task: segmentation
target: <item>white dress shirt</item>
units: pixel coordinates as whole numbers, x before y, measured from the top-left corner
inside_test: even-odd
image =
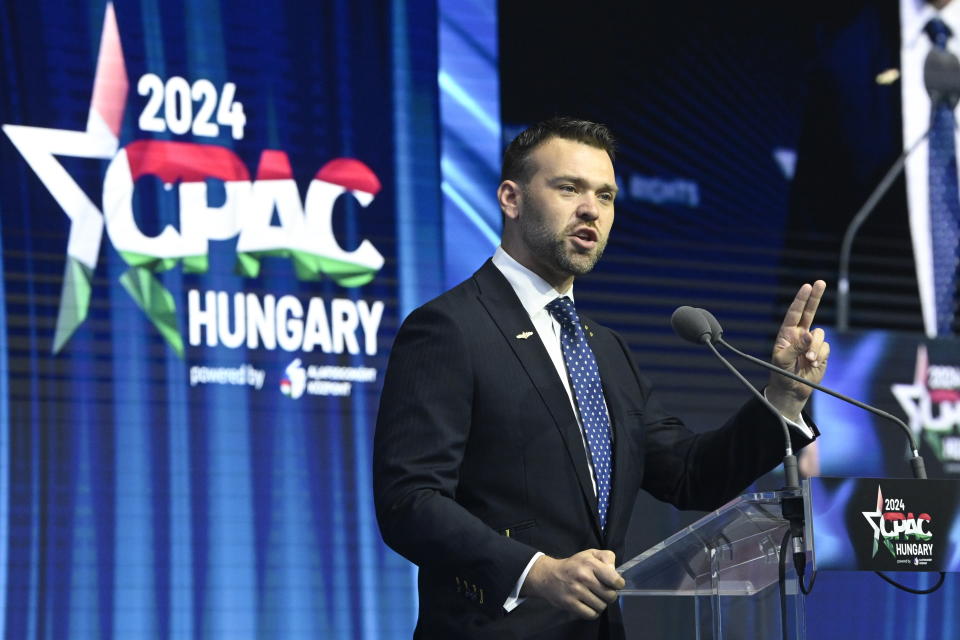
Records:
[[[901,85],[903,132],[903,141],[905,149],[916,143],[930,126],[930,101],[924,85],[923,70],[925,59],[933,45],[923,29],[930,19],[938,15],[954,34],[947,43],[947,49],[960,56],[960,2],[951,2],[939,12],[924,0],[900,0],[901,55]],[[929,220],[928,145],[924,139],[907,159],[905,167],[909,220],[924,327],[927,335],[934,338],[937,334],[936,309],[933,278],[932,245]],[[958,132],[958,148],[960,148],[960,132]]]
[[[584,450],[595,494],[596,484],[590,459],[586,452],[586,443],[582,422],[568,375],[562,351],[560,324],[546,308],[547,304],[560,297],[566,297],[575,302],[573,294],[573,285],[564,294],[557,291],[541,277],[518,262],[498,246],[491,260],[509,282],[530,318],[536,333],[541,340],[564,386],[574,414],[580,427]]]

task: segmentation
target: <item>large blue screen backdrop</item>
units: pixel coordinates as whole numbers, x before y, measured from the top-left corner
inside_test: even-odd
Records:
[[[331,0],[315,3],[96,1],[80,3],[6,3],[0,13],[0,304],[0,638],[409,638],[416,614],[415,568],[382,545],[372,510],[370,457],[380,380],[398,323],[414,307],[470,274],[496,246],[500,221],[494,198],[501,145],[524,124],[561,112],[607,121],[620,137],[618,219],[608,252],[596,273],[578,282],[578,301],[624,334],[645,370],[694,428],[707,427],[744,397],[709,357],[680,343],[669,331],[668,314],[680,303],[710,307],[720,315],[732,341],[762,356],[793,283],[783,249],[790,235],[788,205],[805,98],[805,69],[815,54],[818,13],[740,3],[674,8],[656,3],[599,3],[576,22],[591,46],[569,47],[562,37],[570,18],[534,3]],[[956,633],[955,576],[935,595],[921,600],[858,576],[824,576],[808,603],[811,636],[866,633],[882,638],[952,638]],[[831,474],[898,473],[878,453],[845,467],[843,452],[882,441],[868,422],[823,403],[817,415],[847,427],[823,438],[823,468]],[[629,550],[637,553],[695,517],[640,499]],[[626,615],[628,626],[679,639],[688,631],[685,618],[663,607]],[[833,379],[868,394],[867,380],[835,365]],[[872,344],[869,336],[835,363],[842,365]],[[847,607],[851,592],[864,607]]]
[[[386,638],[408,636],[416,614],[415,571],[381,543],[371,505],[370,452],[380,379],[401,313],[440,291],[441,282],[437,7],[431,2],[222,3],[213,2],[7,3],[0,14],[0,125],[3,312],[0,316],[0,527],[0,637]]]

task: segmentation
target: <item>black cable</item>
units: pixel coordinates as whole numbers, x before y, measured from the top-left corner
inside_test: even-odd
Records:
[[[786,557],[788,547],[793,536],[792,528],[788,527],[781,542],[778,569],[778,577],[780,592],[780,609],[782,637],[787,640],[789,636],[787,629],[788,622],[786,596]],[[806,596],[812,591],[817,573],[813,572],[809,585],[804,586],[804,577],[806,561],[806,555],[801,552],[794,552],[793,557],[795,570],[800,591]]]
[[[813,588],[817,574],[815,571],[812,573],[809,585],[805,585],[804,581],[806,565],[806,553],[801,549],[802,543],[802,536],[798,535],[795,528],[792,526],[790,530],[793,535],[794,539],[800,541],[801,545],[795,545],[795,549],[793,555],[794,568],[797,575],[798,585],[801,592],[805,595],[809,595]]]
[[[945,577],[945,573],[941,571],[939,574],[939,578],[935,585],[927,589],[915,589],[898,583],[888,576],[879,571],[874,571],[878,576],[893,586],[907,592],[918,595],[925,595],[930,594],[938,590],[943,584]]]
[[[786,562],[787,550],[791,536],[791,532],[788,526],[784,534],[780,549],[778,571],[780,598],[781,631],[783,640],[789,640],[787,628],[786,578]]]
[[[803,576],[798,576],[798,581],[800,590],[804,595],[808,595],[812,592],[817,574],[815,570],[811,575],[809,585],[805,586],[804,583]]]

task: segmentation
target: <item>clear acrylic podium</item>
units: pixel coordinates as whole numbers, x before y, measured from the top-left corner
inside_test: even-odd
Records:
[[[779,575],[780,547],[790,524],[781,516],[782,499],[802,494],[798,490],[746,494],[711,513],[619,567],[627,586],[619,592],[622,597],[658,596],[689,597],[693,602],[692,622],[698,640],[717,640],[733,638],[782,638]],[[785,589],[787,608],[787,637],[799,640],[805,639],[803,597],[798,592],[796,575],[793,569],[792,548],[786,555]]]

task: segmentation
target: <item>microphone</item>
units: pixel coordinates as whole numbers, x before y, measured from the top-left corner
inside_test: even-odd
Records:
[[[910,463],[914,478],[921,479],[926,479],[925,464],[918,451],[918,446],[912,432],[904,422],[895,416],[882,410],[854,399],[804,378],[737,349],[722,338],[722,327],[713,314],[704,309],[697,308],[696,311],[702,315],[706,326],[709,332],[709,340],[713,343],[722,345],[741,357],[783,376],[830,395],[897,424],[905,433],[908,439],[912,454]]]
[[[923,72],[924,84],[932,102],[946,101],[951,109],[955,108],[960,98],[960,60],[950,51],[933,46],[925,59]]]
[[[785,489],[800,489],[798,465],[796,457],[793,453],[789,427],[778,409],[771,404],[761,392],[756,389],[734,366],[721,355],[713,343],[713,329],[706,316],[698,309],[688,306],[681,306],[676,309],[671,317],[671,325],[676,334],[690,342],[707,345],[713,353],[738,380],[751,391],[754,396],[771,411],[779,421],[783,430],[786,445],[784,459]]]
[[[671,325],[675,333],[685,340],[698,344],[705,342],[711,342],[713,338],[713,328],[705,314],[700,313],[697,309],[689,306],[681,306],[674,311],[671,317]]]

